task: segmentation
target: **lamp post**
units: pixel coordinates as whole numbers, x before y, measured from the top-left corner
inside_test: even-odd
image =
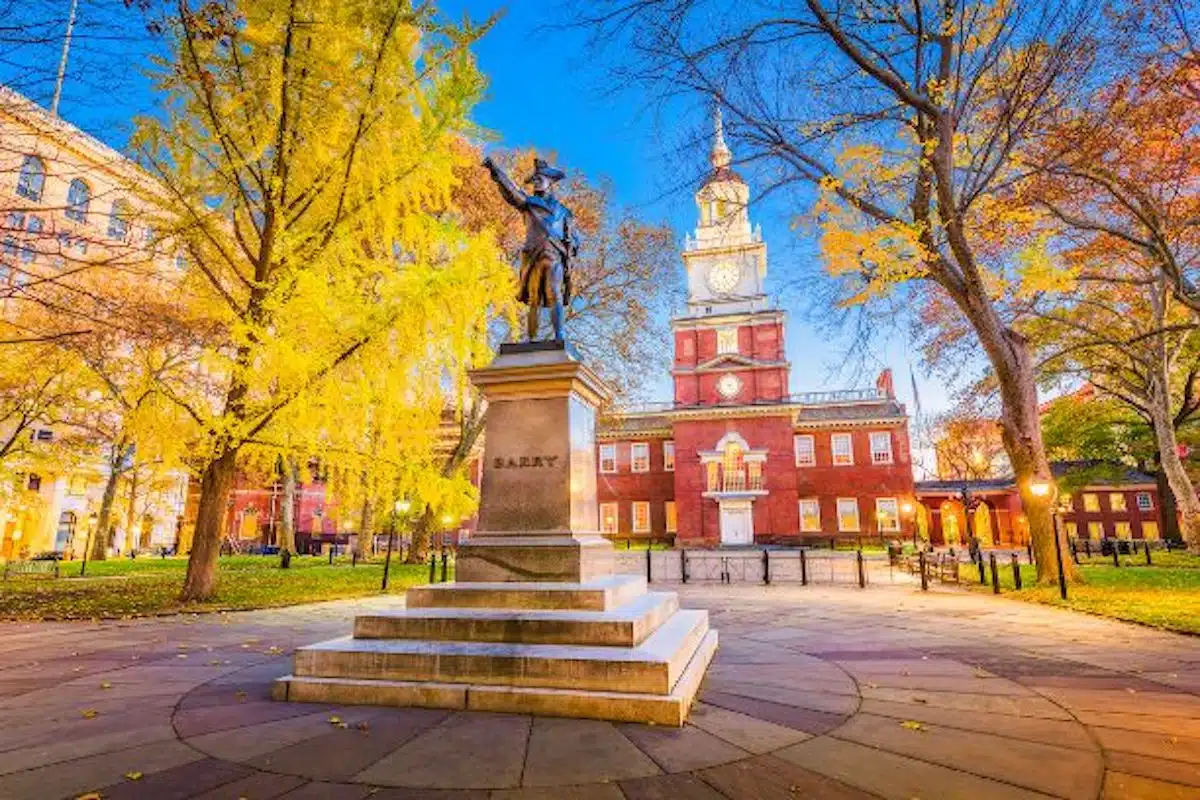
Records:
[[[1061,599],[1066,601],[1068,596],[1060,538],[1060,517],[1059,508],[1055,500],[1056,487],[1050,480],[1042,478],[1035,478],[1030,485],[1030,492],[1037,498],[1048,498],[1052,504],[1051,508],[1058,580]]]
[[[406,499],[400,499],[395,502],[394,507],[394,513],[390,522],[388,536],[388,541],[385,560],[385,566],[382,579],[381,591],[386,591],[389,577],[390,563],[398,517],[408,512],[412,504]]]

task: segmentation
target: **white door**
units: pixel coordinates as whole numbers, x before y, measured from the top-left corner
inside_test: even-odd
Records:
[[[731,503],[721,503],[720,512],[721,545],[748,545],[753,543],[753,528],[752,507],[749,502]]]

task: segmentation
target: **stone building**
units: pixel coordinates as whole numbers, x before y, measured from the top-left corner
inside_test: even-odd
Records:
[[[750,187],[734,170],[718,116],[710,160],[713,168],[695,195],[700,221],[681,253],[687,281],[687,310],[674,320],[673,401],[640,408],[624,409],[603,419],[596,435],[601,532],[614,537],[675,537],[678,544],[720,546],[912,536],[914,498],[907,413],[895,397],[890,370],[882,372],[873,388],[792,394],[789,385],[791,365],[785,351],[786,313],[771,304],[766,293],[767,247],[749,217]]]

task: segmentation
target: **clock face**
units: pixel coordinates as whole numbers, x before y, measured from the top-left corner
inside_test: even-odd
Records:
[[[716,387],[719,394],[723,397],[727,399],[735,397],[740,391],[742,387],[742,382],[735,374],[725,374],[719,378]]]
[[[709,269],[708,282],[711,289],[720,294],[727,294],[736,287],[740,279],[740,270],[737,264],[730,262],[721,262]]]

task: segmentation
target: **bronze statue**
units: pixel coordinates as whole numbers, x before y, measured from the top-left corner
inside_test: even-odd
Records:
[[[488,156],[483,162],[507,202],[522,213],[526,227],[526,237],[521,253],[519,300],[528,306],[526,325],[527,341],[536,341],[539,332],[541,307],[549,308],[555,341],[564,342],[564,308],[571,300],[569,261],[578,251],[578,236],[571,228],[572,212],[552,194],[553,184],[562,179],[566,173],[536,158],[534,173],[524,182],[532,186],[532,195],[522,191]]]

